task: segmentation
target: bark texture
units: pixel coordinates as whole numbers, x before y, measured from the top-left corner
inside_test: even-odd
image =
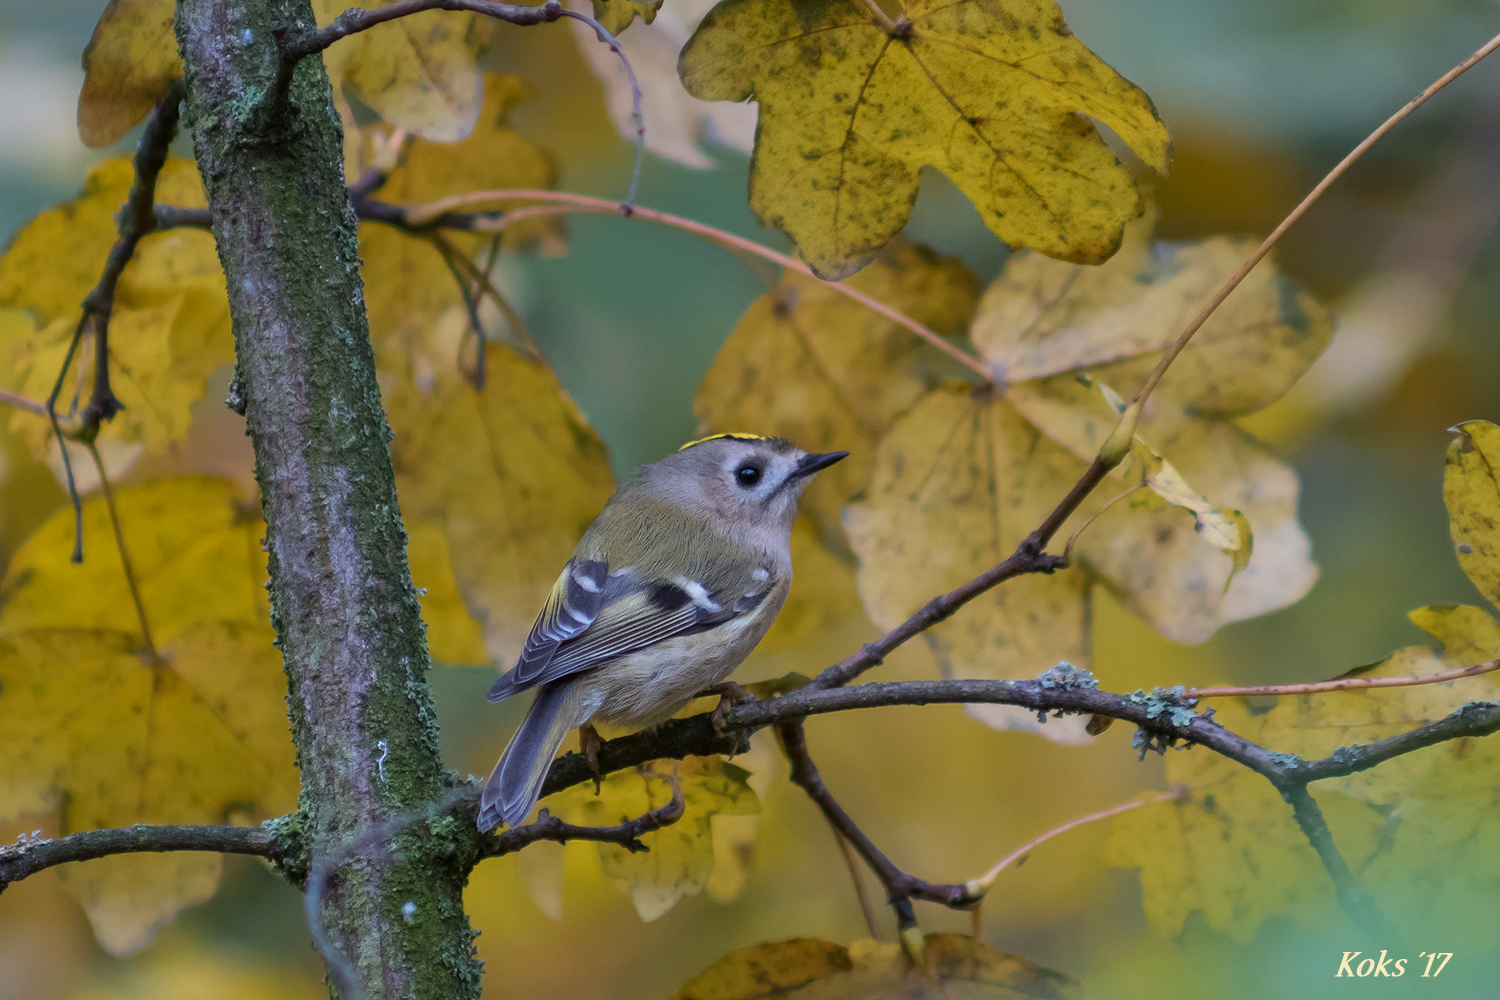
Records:
[[[273,99],[279,58],[273,29],[307,30],[315,26],[308,0],[181,0],[176,28],[186,67],[186,109],[227,284],[237,352],[237,381],[254,447],[267,535],[273,616],[289,682],[289,705],[303,785],[298,821],[311,846],[310,864],[349,853],[343,848],[392,818],[429,807],[444,792],[438,735],[425,676],[429,663],[416,593],[411,585],[389,451],[390,436],[377,385],[358,264],[357,226],[342,176],[342,133],[320,57],[300,61],[285,102]],[[351,968],[372,998],[477,998],[479,982],[461,891],[474,843],[449,820],[438,820],[407,829],[388,848],[362,851],[330,875],[321,913],[337,964]]]

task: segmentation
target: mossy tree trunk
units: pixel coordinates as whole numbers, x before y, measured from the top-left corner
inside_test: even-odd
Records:
[[[186,67],[186,110],[226,278],[237,352],[237,377],[254,449],[267,535],[273,616],[289,682],[289,706],[303,784],[299,815],[314,865],[395,816],[430,806],[445,791],[436,726],[425,676],[429,663],[417,596],[411,584],[389,450],[390,433],[381,404],[359,275],[357,227],[342,177],[342,132],[324,67],[317,56],[298,63],[287,103],[273,98],[279,57],[273,29],[309,30],[315,23],[308,0],[180,0],[176,28]],[[363,851],[333,875],[321,909],[331,943],[375,999],[477,997],[479,980],[461,895],[475,837],[447,820],[414,825],[386,849]]]

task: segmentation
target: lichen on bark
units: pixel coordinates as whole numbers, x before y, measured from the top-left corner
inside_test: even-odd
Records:
[[[289,704],[303,785],[300,809],[310,838],[312,866],[391,818],[434,804],[444,792],[437,730],[425,677],[429,663],[416,592],[411,583],[389,451],[390,434],[377,386],[359,273],[357,227],[342,177],[341,127],[320,58],[301,60],[285,105],[271,99],[279,56],[274,29],[304,30],[315,25],[308,0],[182,0],[177,9],[177,33],[186,68],[186,109],[229,293],[240,385],[266,522],[273,618],[289,682]],[[478,971],[462,906],[463,866],[454,864],[454,845],[418,823],[386,847],[360,853],[333,875],[322,911],[332,945],[350,961],[371,997],[478,997]]]

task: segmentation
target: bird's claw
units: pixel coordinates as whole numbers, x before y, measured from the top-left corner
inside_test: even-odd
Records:
[[[594,779],[596,796],[600,793],[602,785],[602,775],[599,762],[599,751],[603,742],[594,726],[589,723],[584,723],[579,729],[581,749],[584,755],[590,771]]]
[[[711,723],[716,733],[722,736],[728,731],[726,716],[729,709],[740,703],[754,699],[754,694],[732,681],[724,681],[700,692],[699,697],[716,695],[721,699],[710,715]]]

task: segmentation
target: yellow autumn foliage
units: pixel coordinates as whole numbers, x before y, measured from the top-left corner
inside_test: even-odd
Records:
[[[841,0],[811,6],[790,0],[727,0],[713,7],[682,52],[678,66],[689,93],[704,100],[755,100],[760,107],[749,202],[763,224],[788,232],[811,267],[825,278],[844,278],[864,265],[905,226],[916,198],[919,168],[932,164],[954,181],[999,239],[1070,261],[1097,265],[1117,250],[1123,224],[1141,213],[1141,202],[1133,182],[1088,117],[1104,121],[1153,168],[1165,172],[1171,143],[1149,97],[1099,59],[1068,29],[1052,0],[979,0],[958,5],[941,0],[903,0],[896,24],[886,28],[868,5]]]

